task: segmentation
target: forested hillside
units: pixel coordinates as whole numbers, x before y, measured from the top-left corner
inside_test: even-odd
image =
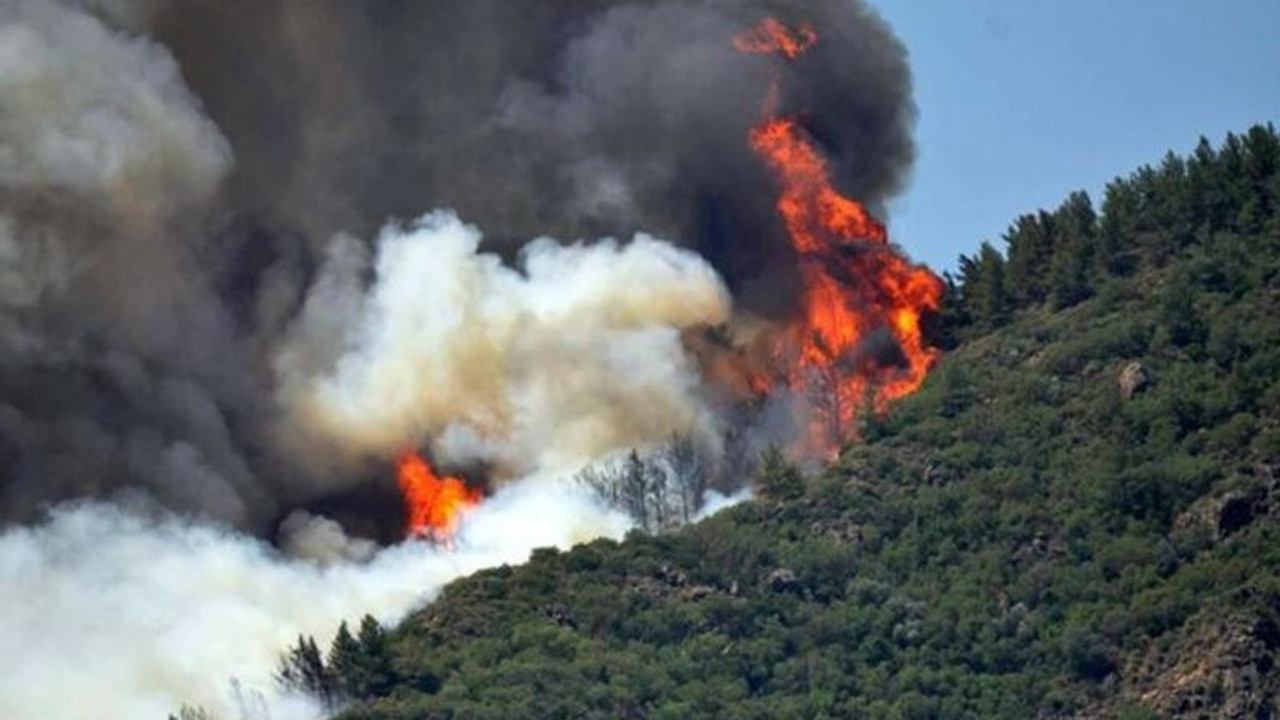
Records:
[[[952,348],[920,393],[865,421],[861,437],[830,467],[807,477],[773,453],[762,462],[757,499],[676,532],[593,543],[565,553],[540,550],[526,566],[488,570],[449,586],[440,599],[385,635],[368,623],[357,639],[344,632],[326,664],[315,646],[295,648],[293,667],[316,671],[292,681],[352,702],[341,716],[347,720],[431,718],[973,718],[1273,718],[1280,707],[1280,209],[1280,136],[1266,125],[1111,182],[1097,211],[1085,193],[1013,222],[1002,251],[988,244],[962,261],[934,333]]]

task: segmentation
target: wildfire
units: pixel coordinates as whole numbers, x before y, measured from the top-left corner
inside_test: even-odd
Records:
[[[794,33],[774,18],[766,18],[753,29],[734,38],[734,47],[742,52],[753,54],[779,54],[790,60],[802,55],[817,41],[817,34],[809,25],[803,25]]]
[[[879,413],[892,401],[917,391],[937,357],[937,350],[926,346],[921,335],[922,314],[938,308],[943,289],[940,279],[925,267],[913,265],[888,243],[886,228],[859,203],[834,189],[826,162],[807,136],[797,117],[778,116],[776,82],[765,99],[765,119],[750,131],[749,145],[771,167],[780,187],[776,207],[799,259],[799,271],[803,285],[803,314],[791,329],[791,340],[799,349],[798,360],[788,371],[788,384],[816,399],[821,415],[809,441],[830,448],[849,436],[855,417],[868,403]],[[808,25],[793,32],[771,17],[733,40],[736,48],[746,53],[778,55],[791,61],[812,47],[819,37]],[[876,338],[892,338],[892,347],[877,347]]]
[[[415,452],[409,451],[402,454],[398,461],[397,474],[398,484],[405,502],[408,516],[407,531],[410,536],[427,538],[441,542],[446,542],[451,539],[464,512],[478,505],[482,498],[480,490],[469,488],[461,479],[454,477],[439,477],[427,461]]]

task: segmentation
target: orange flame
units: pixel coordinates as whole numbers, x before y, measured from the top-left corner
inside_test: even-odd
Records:
[[[794,33],[774,18],[766,18],[753,29],[734,38],[733,41],[735,48],[742,52],[752,54],[779,54],[790,60],[802,55],[817,41],[817,34],[809,25],[803,25]]]
[[[398,461],[397,479],[408,513],[407,531],[410,536],[427,538],[446,543],[454,534],[463,513],[479,504],[483,496],[479,490],[470,488],[460,479],[455,477],[439,477],[427,461],[415,452],[409,451],[402,454]]]
[[[816,397],[821,414],[808,441],[829,449],[851,436],[854,419],[869,401],[874,411],[883,412],[890,402],[917,391],[939,354],[925,345],[921,332],[922,315],[938,309],[943,289],[941,280],[925,267],[913,265],[889,243],[885,227],[859,203],[835,190],[825,161],[794,117],[777,117],[774,108],[777,98],[776,81],[765,100],[766,119],[750,131],[749,144],[774,172],[780,188],[776,207],[799,259],[799,271],[804,288],[803,315],[792,327],[792,339],[799,348],[798,362],[788,372],[789,385]],[[793,33],[771,17],[733,41],[742,52],[776,54],[790,61],[813,46],[819,37],[808,25]],[[897,347],[889,361],[869,351],[868,342],[877,333],[887,333]]]

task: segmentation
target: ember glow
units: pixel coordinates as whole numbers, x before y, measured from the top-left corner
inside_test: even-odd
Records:
[[[399,458],[397,470],[398,485],[404,500],[408,517],[407,532],[409,536],[425,538],[443,542],[450,540],[456,531],[462,514],[478,505],[482,499],[482,493],[477,489],[469,488],[461,479],[454,477],[440,477],[425,459],[415,452],[406,452]]]
[[[778,54],[790,60],[800,56],[810,48],[817,40],[816,32],[809,25],[803,25],[797,30],[793,32],[774,18],[766,18],[753,29],[734,38],[734,47],[742,52],[753,54]]]
[[[913,265],[889,243],[885,227],[858,202],[840,193],[833,185],[826,162],[806,134],[798,117],[779,116],[776,109],[778,95],[776,81],[766,96],[765,119],[750,131],[749,145],[771,167],[780,188],[776,206],[798,258],[803,288],[803,312],[789,332],[798,356],[786,372],[789,385],[815,400],[816,410],[808,442],[816,448],[831,449],[850,436],[856,416],[868,403],[875,412],[884,412],[889,402],[917,391],[937,357],[937,351],[925,345],[921,332],[921,316],[938,308],[943,288],[940,279],[924,266]],[[742,52],[777,55],[791,61],[816,44],[818,35],[806,25],[793,32],[771,17],[733,41]]]

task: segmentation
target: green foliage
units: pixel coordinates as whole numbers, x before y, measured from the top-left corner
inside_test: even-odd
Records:
[[[277,680],[281,686],[289,690],[313,695],[329,705],[335,697],[333,679],[325,665],[323,658],[314,638],[309,636],[299,636],[297,642],[281,659],[277,675]]]
[[[958,330],[971,325],[980,330],[990,330],[1001,326],[1007,321],[1012,302],[1009,293],[1005,259],[990,243],[984,242],[975,256],[971,258],[962,255],[959,260],[960,275],[958,288],[953,289],[946,298],[951,304],[945,305],[942,312],[949,313]]]
[[[772,445],[761,454],[760,468],[757,479],[757,486],[761,494],[765,497],[777,500],[792,500],[804,493],[804,482],[799,470],[789,461],[778,447]]]
[[[1018,217],[1004,234],[1005,256],[985,242],[975,257],[959,256],[957,284],[946,294],[940,316],[948,324],[933,331],[940,337],[967,339],[1003,325],[1014,311],[1030,309],[1049,301],[1055,310],[1071,307],[1102,291],[1106,286],[1141,269],[1163,268],[1196,250],[1235,239],[1238,258],[1216,247],[1211,256],[1231,267],[1217,269],[1214,281],[1200,285],[1239,289],[1257,284],[1259,267],[1248,258],[1280,241],[1280,161],[1280,137],[1272,124],[1252,126],[1242,137],[1229,133],[1218,150],[1203,138],[1190,156],[1166,155],[1159,167],[1145,166],[1126,178],[1117,178],[1106,187],[1100,216],[1086,192],[1074,192],[1054,211],[1041,210]],[[1188,278],[1175,278],[1175,287],[1167,299],[1166,317],[1175,344],[1195,343],[1203,331],[1192,303],[1195,293]]]
[[[336,682],[338,692],[344,697],[359,696],[366,683],[363,676],[363,662],[360,644],[350,632],[347,623],[342,621],[329,651],[327,662],[328,668],[333,675],[343,679]]]
[[[1100,681],[1116,670],[1114,662],[1103,638],[1098,634],[1090,629],[1070,625],[1063,635],[1062,649],[1070,669],[1075,675],[1085,680]]]
[[[362,620],[357,640],[358,650],[350,658],[348,674],[338,672],[336,668],[331,668],[339,680],[354,697],[366,697],[384,694],[396,683],[397,679],[386,644],[385,632],[373,617],[366,615]]]
[[[313,637],[301,635],[296,644],[282,656],[276,680],[286,689],[311,695],[330,708],[348,701],[385,695],[399,684],[429,693],[438,687],[437,679],[427,671],[397,672],[387,642],[386,633],[372,616],[367,615],[362,619],[357,636],[352,635],[346,622],[341,623],[325,659]]]
[[[371,697],[387,693],[401,679],[393,667],[391,656],[386,646],[385,632],[373,617],[366,615],[361,622],[358,636],[352,636],[345,621],[341,624],[329,651],[326,670],[331,687],[331,694],[336,698],[347,699]]]
[[[1083,192],[1074,192],[1053,215],[1056,220],[1056,244],[1049,267],[1049,291],[1054,307],[1058,309],[1074,306],[1093,294],[1092,276],[1097,250],[1098,219],[1089,196]]]
[[[540,551],[524,567],[491,569],[450,585],[439,600],[375,643],[339,632],[326,671],[345,678],[357,676],[346,656],[376,656],[384,673],[341,717],[350,720],[446,718],[929,718],[1160,717],[1132,701],[1147,651],[1186,646],[1196,619],[1234,613],[1273,625],[1280,602],[1280,526],[1274,512],[1255,511],[1222,528],[1222,498],[1261,509],[1280,462],[1280,227],[1276,219],[1280,143],[1270,125],[1145,169],[1109,184],[1099,216],[1081,193],[1054,211],[1023,216],[1007,233],[1008,260],[988,244],[962,264],[947,310],[956,347],[918,393],[865,424],[864,439],[826,469],[806,478],[776,450],[763,454],[756,476],[761,499],[655,537],[636,533],[621,543],[598,541],[566,552]],[[1122,368],[1138,361],[1152,382],[1128,399],[1117,385]],[[1274,667],[1258,681],[1276,684]]]

